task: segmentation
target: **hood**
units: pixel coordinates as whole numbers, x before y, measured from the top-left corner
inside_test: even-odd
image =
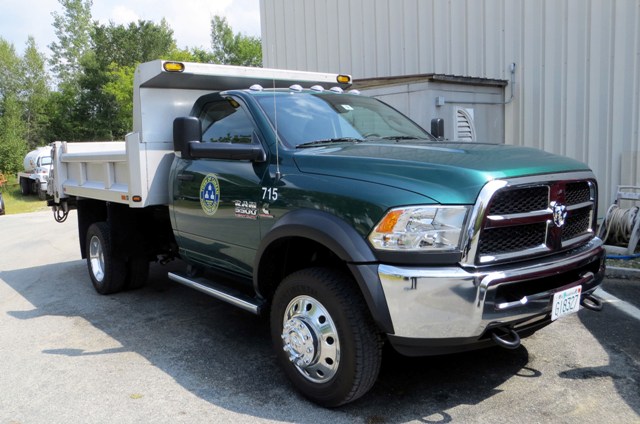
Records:
[[[589,170],[586,165],[575,160],[530,148],[493,144],[434,142],[385,141],[321,146],[312,148],[299,149],[294,155],[294,160],[301,172],[355,179],[407,190],[426,196],[439,203],[454,204],[472,204],[483,186],[490,180],[543,174]]]

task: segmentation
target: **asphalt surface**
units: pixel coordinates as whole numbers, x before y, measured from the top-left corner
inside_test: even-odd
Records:
[[[266,321],[167,280],[167,267],[153,265],[150,284],[143,289],[103,297],[92,289],[86,267],[79,254],[74,213],[65,224],[56,224],[49,212],[0,217],[0,423],[203,423],[207,422],[386,423],[494,423],[640,423],[640,321],[609,304],[601,314],[584,310],[559,320],[526,340],[514,352],[499,348],[447,356],[424,358],[404,358],[387,349],[379,381],[363,399],[335,410],[322,409],[302,398],[290,385],[278,367],[270,346]],[[604,290],[638,306],[640,280],[606,280]],[[169,268],[182,267],[176,261]]]

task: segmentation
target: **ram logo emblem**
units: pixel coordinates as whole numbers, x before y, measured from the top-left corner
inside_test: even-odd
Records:
[[[556,227],[561,228],[564,226],[566,220],[567,214],[567,210],[566,206],[558,203],[553,202],[552,205],[553,221]]]

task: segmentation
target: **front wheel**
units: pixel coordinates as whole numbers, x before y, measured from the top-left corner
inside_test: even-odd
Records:
[[[46,200],[47,198],[47,194],[46,189],[44,190],[42,189],[41,184],[37,183],[37,193],[40,201],[41,200]]]
[[[279,286],[274,296],[270,319],[273,344],[280,363],[288,377],[303,395],[322,406],[335,407],[357,399],[366,393],[377,379],[381,361],[381,337],[369,313],[361,294],[350,277],[333,269],[311,268],[290,275]]]

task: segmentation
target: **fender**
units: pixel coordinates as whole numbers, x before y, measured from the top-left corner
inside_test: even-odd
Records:
[[[333,252],[346,264],[353,275],[365,299],[374,320],[384,333],[393,333],[393,326],[384,294],[377,272],[379,262],[371,248],[364,239],[353,227],[343,220],[326,212],[308,209],[300,209],[288,213],[278,220],[269,232],[262,239],[255,260],[254,269],[259,271],[254,273],[254,287],[259,294],[258,277],[260,273],[261,258],[272,243],[284,238],[293,237],[300,237],[315,241]]]

